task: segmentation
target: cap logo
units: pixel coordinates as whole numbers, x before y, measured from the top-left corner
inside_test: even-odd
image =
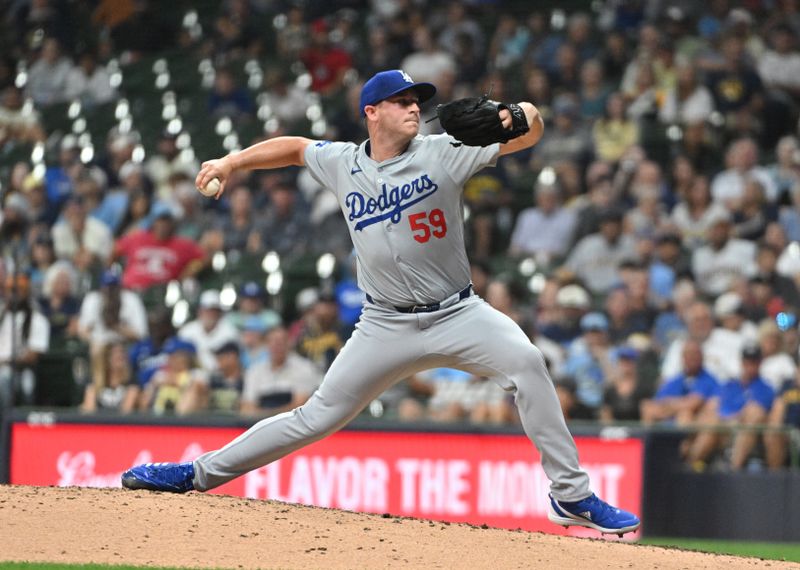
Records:
[[[413,79],[404,71],[400,70],[400,72],[404,81],[408,83],[413,83]]]

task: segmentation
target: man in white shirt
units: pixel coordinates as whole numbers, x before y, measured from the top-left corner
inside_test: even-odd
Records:
[[[55,252],[60,259],[66,259],[72,261],[79,270],[85,270],[96,262],[106,264],[110,257],[114,243],[113,236],[109,228],[101,221],[93,217],[88,216],[83,199],[77,196],[72,196],[65,204],[63,212],[63,219],[55,224],[52,229],[52,234]]]
[[[267,346],[271,359],[253,365],[246,373],[242,398],[241,410],[243,414],[273,415],[292,409],[303,404],[307,400],[322,381],[322,375],[312,361],[308,360],[290,349],[290,342],[288,333],[284,327],[280,326],[271,330],[267,335]]]
[[[756,261],[756,245],[752,242],[734,238],[730,238],[731,226],[731,218],[730,213],[719,211],[709,223],[707,239],[708,244],[697,249],[692,256],[692,269],[698,287],[704,294],[715,297],[727,291],[738,279],[746,279],[756,274],[757,270]]]
[[[228,342],[238,342],[238,333],[236,328],[223,318],[223,311],[219,296],[219,290],[207,290],[200,295],[197,318],[184,325],[178,332],[178,337],[191,342],[195,345],[199,362],[204,370],[208,372],[216,372],[218,365],[214,351]]]
[[[783,91],[793,97],[800,95],[800,53],[796,50],[794,34],[788,24],[783,23],[774,27],[769,37],[773,49],[766,51],[758,60],[758,71],[762,81],[768,87]]]
[[[711,192],[713,200],[723,204],[730,210],[736,209],[744,194],[746,178],[750,177],[759,182],[764,190],[764,194],[768,201],[775,202],[778,197],[777,188],[767,169],[758,165],[758,147],[753,139],[745,137],[731,143],[725,157],[727,169],[720,172],[712,179]]]

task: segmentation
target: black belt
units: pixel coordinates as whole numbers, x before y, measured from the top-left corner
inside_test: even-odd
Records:
[[[393,308],[399,312],[406,313],[434,312],[440,310],[443,301],[425,305],[414,305],[406,307],[393,306]],[[471,283],[465,288],[458,292],[458,302],[467,298],[471,295],[472,283]],[[373,304],[377,304],[369,294],[366,294],[367,301]]]

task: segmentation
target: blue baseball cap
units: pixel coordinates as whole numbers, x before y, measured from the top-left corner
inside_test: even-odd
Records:
[[[607,331],[609,327],[609,323],[608,320],[604,314],[599,312],[590,312],[582,317],[580,321],[580,328],[584,331]]]
[[[182,339],[179,337],[171,337],[166,340],[162,348],[162,351],[167,354],[172,354],[181,351],[187,352],[191,354],[196,354],[196,347],[192,342]]]
[[[365,116],[364,108],[368,105],[374,105],[396,94],[411,88],[415,89],[421,103],[430,99],[437,93],[434,85],[424,82],[416,82],[404,71],[397,69],[377,73],[365,83],[361,90],[360,103],[361,116]]]
[[[120,284],[120,275],[113,270],[109,269],[103,272],[101,276],[100,281],[101,286],[112,286]]]

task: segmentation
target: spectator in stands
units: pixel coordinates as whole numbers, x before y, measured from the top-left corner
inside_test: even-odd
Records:
[[[78,325],[78,334],[90,347],[92,375],[103,375],[104,355],[105,347],[112,342],[136,342],[147,336],[147,315],[143,304],[139,296],[133,292],[122,288],[119,275],[114,270],[107,270],[101,275],[99,291],[90,291],[82,300]]]
[[[763,87],[761,80],[744,55],[745,46],[742,38],[735,33],[727,32],[722,39],[721,44],[722,64],[716,69],[709,70],[706,74],[706,83],[715,101],[715,106],[726,118],[725,123],[726,129],[731,133],[743,135],[755,133],[760,126],[756,123],[764,104]]]
[[[532,255],[540,262],[547,263],[551,260],[560,258],[567,252],[577,220],[574,210],[564,208],[560,202],[560,188],[554,173],[550,169],[551,179],[540,174],[534,187],[536,206],[524,210],[518,215],[511,238],[509,253],[515,256]]]
[[[559,288],[555,297],[555,317],[551,322],[539,323],[538,328],[540,333],[547,338],[566,347],[581,335],[580,319],[591,309],[591,300],[589,294],[582,286],[572,283]],[[543,299],[540,295],[540,304]]]
[[[671,214],[671,222],[679,231],[683,239],[683,244],[689,251],[694,251],[705,244],[712,221],[724,217],[728,211],[723,204],[712,202],[708,179],[702,175],[697,175],[693,180],[686,193],[674,208]]]
[[[422,25],[412,31],[413,51],[402,60],[401,68],[412,77],[419,81],[440,81],[444,83],[451,83],[455,80],[458,68],[457,63],[451,54],[437,46],[429,25]]]
[[[22,189],[28,204],[28,216],[32,223],[37,225],[43,224],[50,228],[59,216],[60,203],[49,200],[46,190],[45,179],[36,174],[31,173],[26,176],[22,185]]]
[[[168,356],[166,365],[158,370],[145,388],[143,400],[147,409],[158,415],[165,414],[187,415],[207,409],[208,395],[208,374],[197,365],[195,348],[192,343],[174,336],[165,343],[164,351]]]
[[[29,270],[32,290],[35,296],[40,297],[42,294],[43,283],[47,272],[52,265],[58,261],[55,254],[54,245],[48,231],[44,231],[36,235],[31,235],[32,240],[31,249],[30,269]],[[71,263],[65,261],[65,263],[71,267]]]
[[[776,295],[782,300],[784,307],[794,311],[800,311],[800,296],[796,283],[790,278],[780,274],[777,269],[778,265],[778,260],[781,252],[774,246],[764,241],[758,243],[758,251],[756,259],[757,271],[757,275],[765,279],[771,286]]]
[[[9,86],[2,90],[0,97],[0,145],[19,143],[31,143],[45,140],[46,135],[41,124],[38,112],[31,108],[24,106],[23,93],[20,89],[14,86]]]
[[[262,235],[269,235],[271,228],[262,225],[257,216],[253,206],[251,191],[244,185],[233,187],[229,193],[229,211],[227,216],[216,219],[213,227],[208,229],[200,240],[212,251],[223,251],[228,252],[233,251],[257,253],[264,250],[261,241]]]
[[[90,383],[86,384],[83,400],[80,408],[82,412],[113,411],[125,414],[134,411],[140,393],[138,385],[133,377],[127,355],[126,345],[122,342],[116,341],[106,345],[102,352],[103,365],[99,366]]]
[[[64,101],[68,78],[73,67],[68,57],[63,55],[59,41],[55,38],[46,38],[43,42],[37,59],[28,72],[28,80],[26,86],[26,93],[38,105],[43,107]]]
[[[639,143],[639,125],[627,116],[626,109],[627,105],[625,100],[619,92],[614,92],[607,95],[603,112],[599,115],[592,128],[592,135],[595,155],[600,159],[613,165],[617,163],[626,153],[630,148]]]
[[[596,233],[599,229],[601,215],[608,210],[614,200],[615,191],[613,185],[611,165],[602,161],[593,161],[586,170],[585,182],[587,193],[586,197],[576,196],[567,206],[577,211],[578,221],[573,238],[573,242],[570,247],[588,235]]]
[[[708,121],[714,109],[714,101],[708,88],[699,82],[698,71],[691,61],[681,61],[676,66],[676,84],[666,91],[658,116],[660,121],[665,124],[680,124],[701,123]]]
[[[208,110],[214,118],[227,117],[235,121],[242,121],[254,115],[255,107],[249,92],[244,88],[238,85],[231,70],[223,68],[216,71],[213,87],[208,97]]]
[[[683,350],[684,344],[688,341],[694,341],[700,343],[703,349],[703,362],[709,373],[723,383],[732,378],[737,378],[740,373],[739,359],[730,357],[741,352],[742,340],[740,335],[731,331],[715,327],[711,309],[707,304],[701,301],[694,301],[685,308],[681,316],[686,326],[686,334],[676,338],[665,349],[661,372],[662,382],[680,373]]]
[[[580,71],[580,88],[578,93],[580,98],[580,108],[581,116],[592,121],[601,117],[606,113],[607,103],[610,93],[609,87],[604,80],[602,63],[595,59],[589,59],[582,63]]]
[[[50,325],[50,343],[54,346],[60,346],[66,339],[77,337],[79,330],[79,316],[82,303],[77,295],[78,288],[77,275],[70,263],[62,260],[54,263],[47,270],[44,276],[38,304],[43,315],[47,318]]]
[[[569,397],[564,397],[565,387],[563,382],[556,382],[556,388],[562,403],[568,402],[565,416],[572,419],[597,419],[603,398],[603,393],[612,374],[612,346],[608,337],[608,318],[601,312],[591,312],[583,316],[580,321],[582,335],[569,345],[565,362],[561,370],[556,372],[556,376],[561,379],[568,378],[573,383],[572,392]]]
[[[686,426],[696,421],[701,410],[709,399],[718,395],[720,387],[718,381],[704,366],[703,347],[699,342],[689,339],[682,345],[682,369],[678,374],[667,379],[660,387],[652,398],[641,401],[641,420],[647,424],[669,421],[681,426]]]
[[[611,368],[611,373],[603,393],[603,401],[598,418],[601,422],[608,423],[619,421],[636,421],[640,419],[640,405],[646,396],[638,378],[637,367],[638,352],[635,348],[628,346],[621,346],[614,354],[615,358]]]
[[[783,344],[783,336],[774,319],[766,319],[758,326],[758,344],[762,358],[759,370],[759,375],[773,390],[777,394],[781,394],[785,388],[794,380],[797,370],[797,366],[794,359],[787,352]]]
[[[311,89],[324,96],[335,96],[343,87],[345,75],[352,67],[352,58],[346,51],[331,44],[329,36],[329,26],[322,17],[310,23],[310,44],[300,55],[301,60],[311,75]]]
[[[609,340],[614,344],[621,344],[632,334],[638,332],[648,332],[650,327],[644,318],[635,318],[642,315],[633,315],[633,309],[629,301],[629,289],[622,284],[611,289],[605,299],[605,312],[609,319],[609,327],[608,332]]]
[[[790,100],[800,95],[800,54],[797,50],[795,39],[795,34],[788,23],[782,23],[775,26],[769,31],[768,36],[772,48],[761,54],[757,61],[758,75],[767,88],[778,91],[786,98]]]
[[[793,191],[800,187],[800,153],[800,141],[793,135],[786,135],[779,140],[775,148],[775,162],[767,166],[767,171],[777,190],[778,203],[783,203],[787,198],[794,201]],[[795,209],[795,218],[800,215]]]
[[[284,181],[278,181],[269,191],[270,203],[266,211],[261,216],[261,243],[264,250],[272,250],[283,256],[301,255],[308,247],[307,237],[310,229],[308,217],[301,207],[297,189],[289,183]]]
[[[579,241],[566,260],[564,267],[584,282],[594,294],[604,294],[619,281],[619,265],[625,260],[636,258],[635,244],[632,237],[622,233],[622,213],[617,209],[609,209],[601,215],[599,232],[588,236]]]
[[[650,295],[655,305],[661,309],[669,303],[673,288],[678,279],[690,274],[690,256],[682,246],[682,239],[678,233],[668,230],[658,232],[655,236],[655,247],[652,257],[649,261],[649,270]]]
[[[30,405],[34,403],[36,384],[35,368],[40,356],[49,350],[50,327],[48,320],[36,307],[31,296],[29,277],[24,273],[16,273],[8,272],[5,277],[3,293],[4,304],[0,312],[0,398],[7,403]]]
[[[282,327],[276,327],[267,334],[267,344],[271,360],[253,366],[246,372],[241,408],[241,413],[249,415],[269,416],[293,409],[303,404],[311,395],[322,381],[322,374],[314,364],[291,349],[288,332]]]
[[[338,307],[335,296],[330,292],[322,291],[302,318],[300,322],[293,326],[294,330],[291,336],[294,340],[293,344],[298,354],[310,360],[323,372],[327,370],[344,344],[345,340],[342,333],[342,328],[338,315]]]
[[[734,471],[744,467],[758,439],[758,432],[746,428],[765,423],[775,398],[774,390],[759,376],[759,368],[761,361],[761,354],[758,346],[746,346],[741,351],[742,365],[741,376],[722,385],[719,394],[710,400],[704,407],[698,420],[700,424],[713,427],[725,424],[736,428],[733,438],[730,466]],[[700,431],[690,447],[687,460],[694,469],[702,471],[710,457],[722,443],[724,434],[716,429]]]
[[[707,237],[708,244],[695,250],[692,259],[692,271],[695,277],[698,287],[704,294],[711,296],[717,296],[730,289],[736,280],[752,277],[757,272],[756,261],[756,248],[754,243],[736,238],[731,237],[732,226],[730,213],[721,211],[708,220],[709,226]]]
[[[562,93],[554,99],[552,110],[553,114],[552,127],[548,132],[548,137],[544,138],[537,146],[536,152],[532,153],[531,169],[540,170],[546,165],[561,160],[568,160],[576,162],[581,165],[587,164],[592,153],[592,142],[591,133],[580,120],[578,100],[572,93]]]
[[[718,322],[721,329],[729,331],[739,336],[742,345],[757,342],[758,336],[758,329],[754,323],[745,316],[743,299],[738,293],[732,291],[721,294],[715,301],[713,307],[714,316]]]
[[[787,385],[783,391],[778,393],[768,418],[768,423],[774,430],[765,432],[764,439],[766,464],[771,469],[782,469],[786,464],[790,435],[784,430],[788,428],[800,429],[800,367],[796,372],[791,384]]]
[[[78,65],[71,68],[65,82],[64,98],[69,101],[78,100],[85,106],[90,107],[107,103],[117,98],[116,90],[111,86],[110,75],[104,66],[98,64],[96,53],[86,50],[78,56]]]
[[[165,342],[176,334],[171,319],[173,314],[168,308],[161,306],[148,310],[148,335],[131,346],[129,356],[131,362],[132,374],[138,385],[142,390],[150,381],[155,373],[166,364],[168,356],[164,351]]]
[[[106,265],[110,258],[114,244],[112,235],[107,226],[99,220],[89,216],[82,198],[74,196],[65,202],[63,213],[63,220],[56,223],[52,229],[52,233],[56,254],[59,258],[71,261],[79,272],[90,272],[94,268]]]
[[[768,203],[764,195],[764,190],[760,182],[752,178],[746,178],[744,190],[741,200],[733,211],[733,235],[738,238],[754,241],[760,240],[763,236],[769,223],[777,219],[777,208],[772,204]]]
[[[228,342],[236,342],[238,338],[238,333],[235,327],[223,318],[223,309],[220,299],[219,291],[212,289],[203,292],[200,296],[196,318],[182,326],[178,332],[178,338],[190,342],[194,347],[198,362],[203,369],[208,372],[215,372],[217,363],[213,351]]]
[[[217,371],[211,375],[209,386],[209,401],[208,410],[217,413],[239,413],[240,403],[244,382],[244,370],[240,357],[240,346],[235,342],[227,342],[214,351],[217,362]]]
[[[170,178],[177,174],[191,175],[199,170],[199,164],[196,159],[182,152],[178,145],[178,135],[165,129],[158,139],[156,152],[146,160],[144,168],[147,175],[152,181],[155,188],[158,199],[167,200],[171,197]]]
[[[152,226],[148,229],[135,231],[119,239],[114,245],[114,258],[125,258],[122,282],[126,288],[141,291],[156,285],[166,284],[170,281],[196,276],[207,264],[207,256],[203,249],[195,242],[175,235],[176,215],[169,206],[162,205],[154,209]]]
[[[711,192],[713,200],[725,206],[731,211],[736,211],[744,195],[746,179],[751,178],[761,183],[766,199],[771,203],[775,202],[778,197],[776,187],[766,168],[758,165],[758,148],[755,140],[748,137],[735,140],[731,143],[725,155],[726,169],[719,173],[712,179]]]
[[[30,226],[30,221],[28,215],[28,202],[20,192],[6,193],[3,200],[2,217],[0,221],[0,259],[4,259],[11,267],[29,267],[31,263],[31,249],[27,237]]]
[[[265,306],[267,297],[267,293],[263,287],[254,281],[247,281],[240,287],[237,299],[237,308],[229,312],[226,316],[226,320],[238,329],[243,330],[247,321],[254,317],[261,321],[264,332],[281,324],[281,316],[275,311]]]
[[[306,113],[311,101],[308,91],[296,83],[291,81],[287,71],[280,67],[273,67],[266,70],[264,77],[264,91],[259,97],[258,101],[260,105],[267,105],[272,111],[272,115],[278,119],[282,124],[290,125],[299,124],[306,120]]]

